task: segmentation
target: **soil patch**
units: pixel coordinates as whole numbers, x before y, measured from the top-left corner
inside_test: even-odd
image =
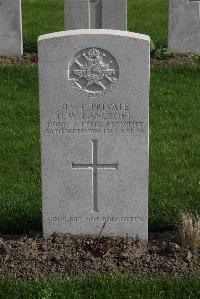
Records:
[[[200,65],[200,63],[191,59],[190,56],[186,55],[175,55],[175,56],[171,58],[161,59],[151,58],[151,65],[169,66],[184,65],[186,64],[191,65]],[[20,64],[26,65],[30,65],[37,64],[38,62],[38,57],[37,53],[23,53],[25,54],[21,57],[16,58],[12,57],[13,58],[5,57],[0,57],[0,65]]]
[[[144,275],[148,274],[152,275],[171,276],[191,274],[200,275],[200,249],[193,250],[189,247],[183,248],[176,243],[176,235],[170,232],[163,234],[152,234],[148,243],[134,240],[130,238],[108,237],[79,236],[69,235],[56,235],[45,240],[41,235],[33,236],[1,236],[0,241],[0,277],[10,276],[17,278],[35,279],[42,278],[54,275],[66,276],[73,275],[87,275],[104,273],[120,273],[127,274]]]
[[[198,66],[200,65],[200,61],[196,61],[190,57],[193,57],[190,55],[180,55],[176,54],[175,56],[171,58],[161,59],[151,58],[151,65],[166,66],[186,65],[194,65]]]
[[[0,56],[0,65],[8,65],[17,64],[30,65],[37,64],[38,62],[38,57],[37,53],[24,53],[22,57],[6,57]]]

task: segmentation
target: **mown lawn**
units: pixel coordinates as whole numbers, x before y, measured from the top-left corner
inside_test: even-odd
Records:
[[[37,39],[39,35],[64,30],[64,0],[22,0],[23,25],[24,45],[24,50],[29,52],[37,50]],[[167,45],[167,30],[168,8],[168,0],[128,0],[128,30],[150,35],[151,37],[157,45]]]
[[[200,297],[200,278],[190,277],[192,278],[139,278],[128,276],[99,276],[101,277],[71,279],[59,280],[60,279],[46,280],[42,280],[35,282],[27,281],[3,280],[0,281],[0,298],[11,299],[71,299],[131,299],[190,299],[196,299]]]
[[[200,133],[199,113],[200,109],[199,92],[199,68],[179,66],[180,67],[153,67],[151,74],[150,126],[150,175],[149,198],[149,228],[159,230],[173,227],[178,222],[178,210],[183,209],[200,212],[199,194],[200,190],[200,172],[199,163],[200,153],[199,149],[200,139]],[[40,166],[39,123],[38,88],[37,68],[30,66],[0,66],[0,138],[1,142],[0,151],[0,168],[1,172],[0,181],[0,232],[21,232],[25,230],[41,230],[41,199]]]

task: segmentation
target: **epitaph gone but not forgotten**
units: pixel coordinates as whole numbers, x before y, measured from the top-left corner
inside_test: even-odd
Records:
[[[148,239],[148,180],[149,94],[149,37],[143,35],[121,31],[109,30],[77,30],[73,31],[62,32],[41,36],[38,41],[39,59],[41,134],[42,160],[43,218],[43,228],[45,237],[57,232],[79,234],[98,234],[114,236],[129,236]]]

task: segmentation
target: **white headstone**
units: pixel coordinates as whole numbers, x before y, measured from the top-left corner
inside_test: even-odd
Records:
[[[20,56],[23,54],[22,33],[22,29],[21,6],[21,0],[0,0],[0,56]]]
[[[193,1],[195,0],[169,0],[169,22],[168,43],[168,47],[172,52],[185,54],[190,52],[196,54],[200,54],[200,0]]]
[[[149,72],[149,36],[122,31],[106,30],[76,30],[40,36],[38,42],[39,62],[40,100],[42,159],[43,209],[43,235],[48,236],[55,232],[78,234],[95,234],[138,237],[142,239],[148,239],[148,150]]]
[[[106,29],[127,30],[127,0],[65,0],[65,30],[84,29]]]

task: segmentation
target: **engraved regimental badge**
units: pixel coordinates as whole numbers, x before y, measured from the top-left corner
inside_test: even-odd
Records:
[[[116,59],[108,52],[102,49],[98,48],[88,48],[83,50],[82,50],[75,55],[74,59],[70,62],[68,70],[68,77],[74,89],[75,89],[82,95],[90,97],[99,97],[104,95],[110,91],[116,84],[119,78],[119,68]]]

